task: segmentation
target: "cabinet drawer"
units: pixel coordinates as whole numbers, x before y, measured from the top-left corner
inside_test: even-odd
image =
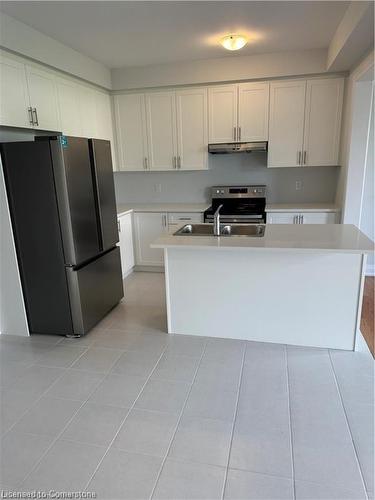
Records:
[[[203,221],[203,217],[202,213],[185,213],[181,212],[183,213],[169,213],[168,216],[168,222],[169,224],[178,223],[188,223],[190,222],[199,223]]]

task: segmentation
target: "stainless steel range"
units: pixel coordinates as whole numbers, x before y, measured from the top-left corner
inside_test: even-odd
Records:
[[[237,223],[246,224],[261,224],[266,222],[266,214],[265,210],[266,202],[266,186],[262,185],[251,185],[247,186],[215,186],[211,188],[212,200],[212,206],[204,212],[204,221],[210,223],[214,223],[214,213],[221,204],[220,215],[220,222],[223,224],[233,224]]]

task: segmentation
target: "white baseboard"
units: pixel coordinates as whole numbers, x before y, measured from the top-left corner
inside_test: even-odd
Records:
[[[153,272],[164,273],[164,266],[149,266],[139,265],[135,265],[133,269],[134,271],[149,272]]]

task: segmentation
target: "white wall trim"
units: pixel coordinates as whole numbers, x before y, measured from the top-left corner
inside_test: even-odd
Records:
[[[125,90],[145,88],[200,84],[201,85],[238,81],[244,81],[285,77],[323,74],[327,73],[326,66],[327,49],[314,49],[301,51],[268,53],[249,56],[231,56],[223,58],[181,62],[168,64],[118,68],[112,69],[112,90]]]

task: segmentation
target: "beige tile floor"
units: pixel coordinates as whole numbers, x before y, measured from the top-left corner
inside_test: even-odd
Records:
[[[373,366],[370,358],[360,353],[314,349],[229,340],[167,335],[163,274],[135,273],[125,281],[125,299],[88,335],[80,339],[67,339],[56,336],[35,336],[26,339],[4,336],[0,337],[1,357],[1,488],[13,491],[93,491],[102,499],[291,499],[332,500],[373,498]]]

